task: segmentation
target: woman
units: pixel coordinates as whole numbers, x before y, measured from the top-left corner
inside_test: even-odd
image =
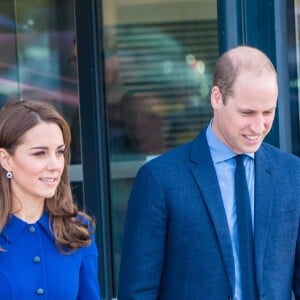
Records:
[[[36,101],[23,101],[6,104],[0,112],[0,263],[0,298],[8,300],[13,299],[24,299],[29,300],[38,298],[59,300],[86,299],[91,300],[100,299],[99,287],[97,277],[97,250],[94,239],[95,224],[91,218],[83,212],[79,211],[72,198],[68,172],[70,141],[70,130],[66,122],[58,112],[50,106]]]

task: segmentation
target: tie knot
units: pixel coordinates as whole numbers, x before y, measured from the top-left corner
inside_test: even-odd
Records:
[[[239,165],[243,164],[244,160],[246,156],[245,154],[239,154],[235,156],[236,161],[237,165]]]

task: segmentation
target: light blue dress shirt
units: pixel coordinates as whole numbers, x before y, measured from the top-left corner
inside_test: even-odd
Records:
[[[232,243],[233,252],[235,268],[235,283],[234,300],[242,300],[241,282],[239,258],[237,221],[235,199],[234,175],[236,166],[235,158],[236,154],[222,142],[218,138],[213,131],[211,126],[213,121],[211,121],[206,132],[207,139],[217,176],[225,210]],[[245,153],[247,156],[244,162],[250,198],[250,202],[252,215],[252,225],[254,229],[254,153]]]

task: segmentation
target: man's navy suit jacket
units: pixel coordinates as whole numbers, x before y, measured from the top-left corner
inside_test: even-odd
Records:
[[[233,251],[224,207],[214,167],[207,142],[205,130],[191,142],[168,152],[147,163],[139,170],[129,200],[125,226],[123,250],[120,271],[118,300],[135,299],[162,299],[166,300],[183,299],[203,300],[233,299],[235,282]],[[278,300],[291,300],[293,287],[296,299],[300,299],[300,237],[299,226],[300,204],[300,158],[284,153],[272,146],[264,143],[255,154],[255,223],[254,227],[256,274],[259,299]]]

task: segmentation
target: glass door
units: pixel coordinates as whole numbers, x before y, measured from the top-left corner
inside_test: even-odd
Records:
[[[170,0],[166,1],[148,0],[144,1],[132,0],[103,0],[104,37],[102,42],[104,46],[105,82],[105,97],[108,119],[109,152],[110,162],[110,183],[114,282],[114,294],[117,294],[118,271],[121,256],[123,228],[128,196],[138,168],[147,161],[160,154],[193,138],[210,119],[212,115],[210,104],[210,85],[213,66],[218,56],[217,2],[213,0]]]
[[[74,14],[74,1],[68,0],[61,1],[47,0],[10,1],[6,0],[0,2],[0,105],[11,99],[23,100],[30,99],[48,102],[52,104],[64,115],[72,129],[72,145],[71,178],[78,201],[82,202],[81,184],[82,173],[81,169],[79,115],[79,105],[76,54],[75,23]]]
[[[300,95],[299,91],[300,75],[300,0],[293,0],[287,1],[288,25],[288,43],[289,56],[290,92],[290,102],[292,137],[292,149],[294,154],[300,156]]]

